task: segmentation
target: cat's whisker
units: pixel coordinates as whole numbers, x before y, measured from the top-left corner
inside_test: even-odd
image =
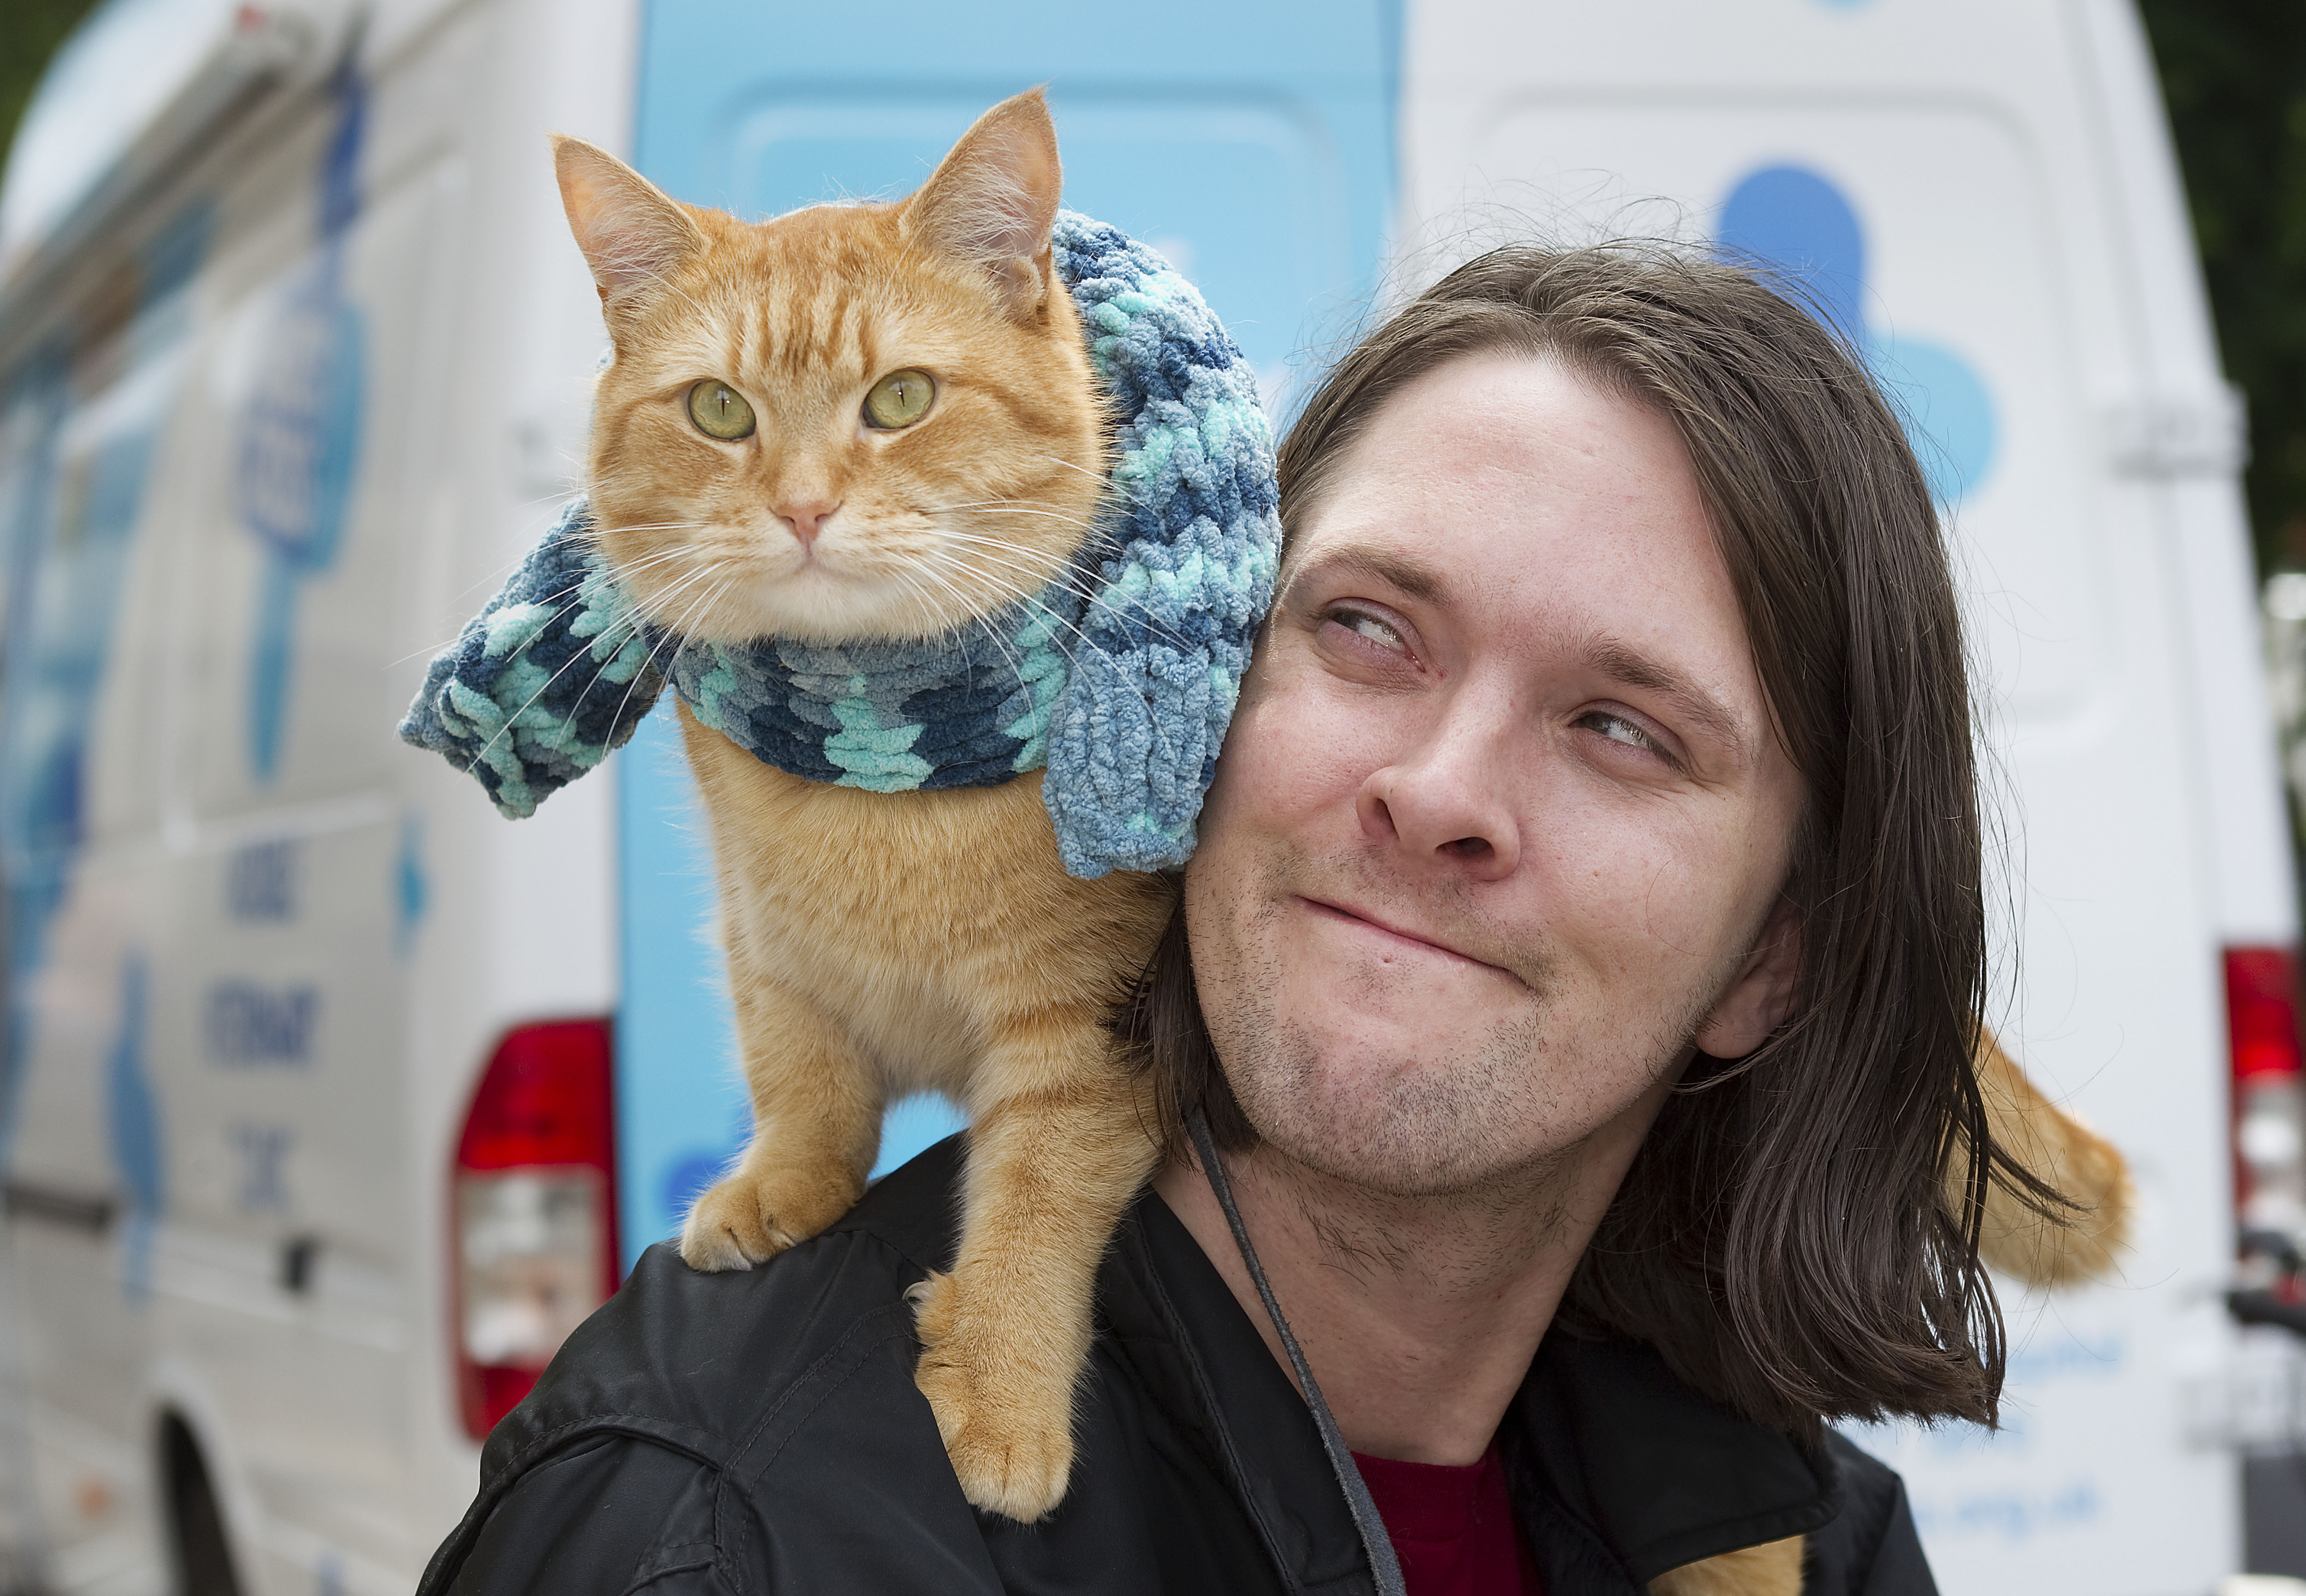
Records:
[[[927,551],[928,557],[937,560],[945,569],[969,575],[971,568],[949,550],[937,549]],[[1021,575],[1029,576],[1035,574],[1031,568],[979,554],[976,559],[977,565],[1012,570]],[[1084,589],[1074,586],[1060,578],[1053,577],[1042,585],[1043,588],[1054,585],[1091,603],[1103,603]],[[1028,593],[1005,602],[1038,602],[1037,593]],[[1043,609],[1054,617],[1057,613],[1042,604]],[[1078,627],[1067,620],[1066,625],[1078,632]],[[973,613],[973,619],[982,619],[981,615]]]
[[[474,763],[479,763],[494,746],[497,741],[517,727],[519,716],[524,713],[568,670],[593,656],[593,651],[588,648],[574,654],[542,685],[516,710],[507,716],[504,722],[482,747],[474,755]],[[705,572],[701,571],[684,578],[681,587],[697,579]],[[606,661],[600,661],[598,669],[605,669]],[[568,613],[565,607],[559,613]],[[604,636],[610,630],[604,627]],[[714,568],[704,568],[707,571]]]
[[[1000,513],[1035,514],[1059,520],[1074,526],[1088,529],[1093,525],[1090,520],[1054,510],[1047,510],[1028,501],[1011,499],[987,499],[920,507],[922,514],[935,515],[976,510],[993,510]]]
[[[1036,567],[981,553],[973,556],[976,566],[1009,571],[1035,583],[1031,589],[1002,600],[998,603],[1026,602],[1046,586],[1055,585],[1086,601],[1095,602],[1092,593],[1070,583],[1064,571],[1044,576]],[[920,557],[936,559],[945,569],[962,575],[979,574],[949,549],[935,547],[923,551]],[[992,594],[982,602],[972,602],[970,608],[971,619],[982,620],[986,615],[985,604],[994,602]],[[992,547],[1008,547],[995,542]],[[958,585],[951,585],[958,593]]]
[[[628,683],[611,722],[612,726],[622,720],[632,695],[652,674],[656,674],[656,660],[658,653],[669,644],[673,644],[676,653],[679,645],[679,635],[668,629],[651,645],[641,665]]]
[[[1087,532],[1094,530],[1093,523],[1086,519],[1008,500],[986,500],[925,508],[924,514],[944,514],[968,510],[988,509],[1005,514],[1036,515],[1061,521]]]
[[[1080,626],[1042,603],[1035,595],[1026,600],[1077,638],[1080,645],[1108,659],[1113,657],[1111,652],[1090,637]],[[1156,721],[1149,729],[1157,747],[1173,764],[1179,752],[1174,742],[1159,721]],[[1151,618],[1140,615],[1135,618],[1157,632],[1162,629]],[[934,550],[939,558],[951,561],[954,559],[947,550]],[[1117,616],[1123,613],[1108,604],[1103,606]],[[1078,658],[1072,651],[1068,651],[1068,660]]]
[[[909,576],[915,576],[937,584],[958,598],[970,620],[980,623],[987,618],[978,603],[932,566],[916,566]],[[1010,640],[997,632],[987,629],[984,634],[999,653],[1010,677],[1022,682],[1023,658]],[[951,556],[942,550],[931,551],[949,562]]]
[[[1074,580],[1070,567],[1043,585],[1055,585],[1084,601],[1091,608],[1101,609],[1119,621],[1143,626],[1166,640],[1183,643],[1166,624],[1139,609],[1124,610],[1100,596],[1093,588]],[[949,531],[944,534],[952,541],[970,543],[983,549],[996,549],[1027,556],[1031,552],[1006,541],[974,534]],[[986,564],[1001,567],[1029,576],[1034,574],[1032,568],[980,554],[976,557]]]
[[[1038,610],[1075,638],[1080,647],[1112,659],[1111,651],[1090,637],[1081,627],[1042,602],[1037,595],[1029,595],[1025,602]],[[991,637],[1012,671],[1021,682],[1022,659],[1012,652],[1007,640],[994,633]],[[1174,760],[1178,750],[1164,728],[1157,722],[1151,729],[1157,744]],[[939,562],[965,569],[949,550],[940,549],[928,551]],[[951,590],[953,585],[945,581],[931,568],[922,571]],[[1076,651],[1067,649],[1068,660],[1078,659]],[[1149,626],[1158,627],[1149,618],[1139,617]],[[1117,615],[1121,614],[1109,604],[1102,606]]]
[[[628,685],[611,722],[612,726],[621,720],[633,691],[653,671],[656,654],[668,642],[674,643],[676,653],[681,638],[681,631],[668,628],[656,643],[653,644],[640,668]],[[706,604],[715,602],[735,577],[722,579],[706,593],[705,601]],[[692,613],[684,611],[681,627],[685,629]],[[706,570],[719,569],[719,561]]]
[[[1027,595],[1023,602],[1042,613],[1072,636],[1079,645],[1110,657],[1109,652],[1091,639],[1080,625],[1040,601],[1038,595]],[[932,550],[931,554],[940,564],[957,569],[968,569],[947,550]],[[1013,670],[1021,676],[1022,662],[1021,659],[1007,655],[1005,640],[995,639],[1002,645]],[[1069,661],[1079,657],[1076,648],[1067,647],[1063,650]]]
[[[611,576],[621,585],[628,585],[632,578],[668,564],[697,559],[700,551],[689,544],[685,543],[628,561],[608,560]]]
[[[483,755],[505,732],[517,730],[519,716],[524,713],[566,673],[585,661],[594,657],[592,650],[588,648],[575,654],[525,702],[521,706],[507,718],[503,726],[483,746],[479,755]],[[603,629],[602,638],[612,639],[619,627],[638,613],[637,607],[634,607],[623,617],[619,618]],[[594,679],[597,681],[599,672],[605,670],[615,656],[615,652],[621,652],[620,644],[618,649],[611,653],[610,660],[596,661]],[[580,701],[584,694],[580,690],[578,696]],[[569,719],[573,719],[573,709]]]
[[[1081,466],[1075,463],[1055,456],[1044,456],[1039,457],[1049,463],[1077,473],[1097,482],[1103,486],[1112,485],[1110,477]]]
[[[590,535],[596,540],[604,536],[633,532],[646,531],[693,529],[711,525],[712,522],[702,520],[676,520],[653,523],[641,523],[612,527],[594,527]]]
[[[465,601],[474,593],[486,590],[493,591],[502,586],[506,579],[529,557],[531,550],[524,549],[521,552],[495,568],[491,573],[469,585],[452,596],[452,607],[462,608]]]
[[[722,595],[736,578],[732,576],[717,581],[707,590],[692,597],[671,629],[685,639],[693,635],[696,623],[711,612]],[[708,568],[715,573],[723,568],[726,562],[716,561]]]
[[[389,670],[421,655],[437,655],[460,641],[465,633],[461,627],[457,634],[431,646],[414,651],[391,661],[385,669]],[[576,585],[548,595],[536,602],[551,603],[565,598],[570,600],[551,617],[555,623],[583,602],[580,596],[573,597],[581,586],[580,577]]]
[[[616,568],[619,579],[691,553],[685,547],[664,550]],[[414,650],[389,661],[384,669],[390,670],[416,658],[434,656],[455,644],[465,635],[462,627],[458,632],[437,643]],[[468,586],[457,596],[459,600],[483,586],[500,587],[510,572],[529,558],[533,550],[526,550],[496,569],[492,576]],[[540,602],[551,603],[567,597],[571,601],[553,619],[557,621],[580,602],[577,585],[547,595]],[[621,531],[668,529],[709,525],[706,522],[674,522],[653,525],[612,529]]]
[[[969,623],[981,623],[986,618],[981,600],[968,593],[934,570],[917,564],[911,568],[889,573],[914,596],[924,617],[938,615],[942,608],[935,601],[935,593],[923,584],[933,584],[957,600],[966,619],[950,624],[946,628],[948,635],[963,630]],[[1012,654],[1005,641],[995,634],[988,634],[1013,675],[1021,670],[1021,660]]]
[[[965,570],[945,551],[931,547],[909,559],[905,563],[891,569],[886,575],[919,591],[918,580],[927,577],[954,602],[961,612],[961,618],[946,623],[944,630],[948,636],[956,635],[971,625],[981,624],[999,604],[995,594],[971,592],[947,578],[933,567],[923,563],[924,559],[940,560],[956,569]],[[939,607],[925,604],[925,611],[934,614]]]
[[[652,644],[641,665],[627,686],[610,722],[611,729],[623,720],[626,709],[634,692],[653,675],[657,674],[655,662],[658,652],[669,642],[675,642],[676,635],[668,631]]]
[[[656,655],[670,643],[676,652],[684,642],[688,624],[704,608],[715,601],[734,578],[730,577],[715,584],[702,595],[701,600],[685,606],[673,625],[663,627],[627,687],[612,717],[611,725],[621,720],[633,691],[655,670]],[[693,579],[709,576],[726,564],[716,560],[692,573]]]
[[[1029,561],[1041,558],[1038,552],[1010,540],[1000,538],[983,532],[948,527],[940,527],[940,535],[950,541],[967,543],[982,548],[999,549]],[[1078,553],[1060,573],[1051,576],[1050,580],[1059,580],[1068,572],[1079,569],[1078,562],[1080,557]],[[1097,596],[1090,587],[1080,586],[1071,589],[1084,598],[1095,602]]]
[[[648,619],[649,605],[636,598],[627,603],[623,610],[611,619],[603,629],[603,636],[611,635],[619,628],[630,625],[636,629]],[[711,560],[698,567],[656,597],[653,602],[658,604],[669,603],[684,590],[726,564],[725,560]]]
[[[662,551],[628,563],[615,564],[611,573],[620,585],[627,584],[633,577],[665,564],[696,558],[696,550],[685,546]]]

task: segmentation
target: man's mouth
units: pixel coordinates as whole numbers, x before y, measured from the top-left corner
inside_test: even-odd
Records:
[[[1314,913],[1349,922],[1384,941],[1401,944],[1405,951],[1414,950],[1430,954],[1439,954],[1456,960],[1490,969],[1501,968],[1469,954],[1432,935],[1382,917],[1366,909],[1320,899],[1301,898]]]

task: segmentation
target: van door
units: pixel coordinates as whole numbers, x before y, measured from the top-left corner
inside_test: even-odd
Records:
[[[2046,1300],[2002,1284],[2011,1350],[2001,1433],[1893,1427],[1858,1438],[1904,1472],[1929,1556],[1948,1590],[2144,1592],[2206,1589],[2237,1565],[2234,1467],[2192,1412],[2194,1372],[2217,1361],[2226,1336],[2216,1303],[2232,1259],[2218,904],[2205,786],[2231,773],[2196,724],[2193,653],[2178,568],[2232,568],[2242,531],[2233,517],[2191,525],[2216,560],[2174,540],[2160,490],[2118,457],[2115,418],[2176,377],[2216,392],[2215,369],[2159,375],[2113,193],[2112,139],[2071,6],[1995,0],[1718,7],[1700,0],[1640,0],[1606,9],[1431,0],[1414,8],[1404,114],[1406,231],[1443,253],[1464,222],[1513,213],[1571,237],[1668,232],[1773,269],[1853,341],[1902,408],[1952,535],[1989,737],[1988,798],[2007,849],[1990,860],[2000,993],[1988,1018],[2047,1091],[2075,1105],[2129,1153],[2144,1193],[2141,1233],[2118,1282]],[[2282,835],[2262,824],[2225,840],[2274,880],[2287,868]],[[2207,353],[2198,293],[2150,313],[2177,320]],[[2124,7],[2098,5],[2093,25],[2135,31]],[[2220,689],[2245,703],[2261,689],[2248,670]],[[2169,161],[2150,121],[2131,141]],[[2150,86],[2124,103],[2153,115]]]
[[[435,1331],[415,1275],[436,1261],[409,1217],[436,1166],[414,1152],[409,1109],[410,913],[403,884],[413,832],[396,790],[406,755],[391,732],[403,706],[393,674],[414,500],[437,451],[447,346],[438,329],[441,258],[458,188],[457,158],[423,75],[404,71],[376,81],[347,63],[297,120],[231,171],[220,192],[197,391],[167,492],[187,612],[171,657],[164,938],[152,951],[155,1070],[172,1106],[175,1171],[162,1378],[181,1378],[231,1443],[226,1478],[243,1491],[249,1558],[285,1588],[395,1590],[424,1558],[414,1447],[425,1426],[409,1407]]]
[[[52,323],[8,379],[8,455],[0,466],[10,510],[4,660],[0,660],[0,870],[7,892],[9,1005],[0,1107],[9,1199],[11,1286],[17,1292],[41,1510],[58,1575],[135,1566],[148,1552],[136,1532],[149,1472],[128,1437],[142,1432],[144,1373],[155,1336],[152,1284],[171,1172],[164,1099],[154,1084],[151,960],[165,910],[143,887],[155,862],[166,545],[151,533],[151,492],[187,374],[193,281],[205,252],[209,218],[192,204],[139,240],[90,252],[84,294]]]

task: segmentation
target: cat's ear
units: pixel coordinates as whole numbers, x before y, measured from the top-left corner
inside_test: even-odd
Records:
[[[1021,320],[1037,317],[1051,288],[1051,233],[1063,183],[1055,130],[1040,89],[1015,96],[986,112],[950,151],[930,178],[902,207],[904,234],[939,252],[980,267],[991,275],[1010,313]]]
[[[557,178],[572,232],[588,262],[606,312],[612,315],[628,307],[705,243],[704,235],[683,208],[616,158],[581,140],[557,134],[551,138]]]

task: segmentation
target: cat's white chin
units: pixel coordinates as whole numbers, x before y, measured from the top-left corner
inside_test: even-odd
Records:
[[[779,637],[824,644],[928,639],[951,633],[1022,596],[998,591],[969,595],[977,609],[951,594],[924,595],[918,582],[835,572],[818,561],[800,568],[738,586],[681,629],[696,640],[733,644]]]

